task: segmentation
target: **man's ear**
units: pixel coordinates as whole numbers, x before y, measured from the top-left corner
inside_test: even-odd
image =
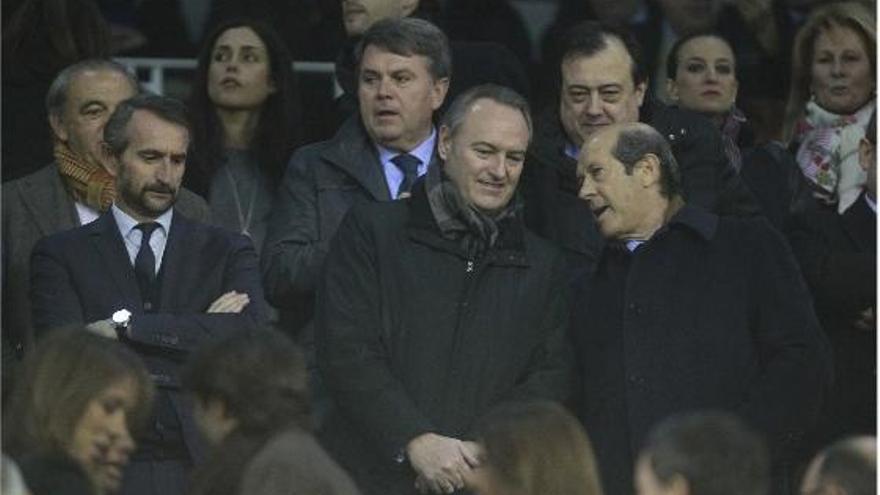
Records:
[[[640,183],[643,187],[647,188],[659,183],[661,175],[660,166],[660,159],[654,153],[648,153],[638,160],[634,166],[634,168]]]
[[[859,143],[858,153],[859,163],[862,170],[867,171],[870,167],[872,165],[871,161],[871,152],[874,146],[868,139],[867,137],[862,137]]]
[[[446,161],[450,151],[451,145],[451,133],[449,127],[442,125],[438,132],[437,148],[438,154],[443,161]]]
[[[419,4],[419,0],[400,0],[400,9],[399,13],[401,18],[409,17],[417,9]]]
[[[432,110],[436,111],[443,104],[449,88],[449,78],[441,78],[434,81],[431,94],[431,102]]]
[[[65,127],[62,122],[61,117],[56,114],[50,113],[49,116],[49,123],[53,133],[58,140],[62,142],[68,142],[69,136]]]
[[[648,79],[638,84],[636,84],[634,89],[637,100],[638,105],[639,109],[643,105],[644,99],[648,89],[649,80]]]
[[[100,148],[100,155],[101,164],[111,176],[116,177],[118,176],[118,171],[119,165],[117,157],[113,155],[112,151],[107,143],[102,141]]]

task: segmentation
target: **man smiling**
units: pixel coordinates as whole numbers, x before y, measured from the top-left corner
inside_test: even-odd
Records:
[[[328,256],[324,280],[319,290],[316,330],[319,367],[338,409],[328,418],[325,441],[368,494],[449,493],[463,488],[466,474],[480,463],[471,430],[481,416],[500,402],[541,398],[562,401],[568,397],[570,368],[563,264],[559,252],[524,228],[514,196],[531,134],[531,122],[525,100],[510,89],[487,84],[473,88],[456,98],[440,125],[438,150],[444,164],[429,168],[425,179],[417,182],[409,199],[390,203],[378,203],[352,210],[342,224]]]

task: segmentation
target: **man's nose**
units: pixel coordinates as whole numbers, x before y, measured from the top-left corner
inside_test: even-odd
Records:
[[[585,112],[589,115],[598,115],[602,113],[601,106],[601,102],[600,98],[594,96],[590,96],[585,107]]]
[[[578,197],[583,200],[588,201],[595,195],[595,188],[592,183],[589,179],[584,179],[578,192]]]
[[[390,78],[382,77],[377,81],[376,92],[376,97],[383,98],[391,96],[391,83],[389,79]]]

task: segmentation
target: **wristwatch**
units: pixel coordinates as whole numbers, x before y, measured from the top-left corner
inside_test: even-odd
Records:
[[[112,314],[111,318],[111,322],[117,334],[117,337],[121,340],[128,337],[128,331],[129,331],[132,313],[126,309],[120,309]]]

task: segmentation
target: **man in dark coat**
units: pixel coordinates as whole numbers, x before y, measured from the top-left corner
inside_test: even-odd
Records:
[[[876,190],[876,115],[871,119],[865,136],[860,143],[860,162],[868,177],[865,192],[843,213],[816,203],[796,217],[790,237],[791,244],[811,291],[816,309],[833,349],[835,360],[835,383],[824,406],[819,428],[811,445],[817,449],[845,436],[856,434],[876,434]]]
[[[608,124],[642,121],[652,126],[667,138],[681,167],[683,193],[690,204],[721,214],[756,214],[759,210],[750,193],[728,162],[723,150],[720,134],[709,121],[694,113],[657,104],[645,104],[648,83],[637,40],[627,31],[590,21],[572,27],[563,43],[561,63],[561,84],[558,107],[548,108],[535,123],[538,130],[527,160],[522,187],[525,203],[527,225],[541,235],[558,243],[574,261],[575,271],[590,271],[603,241],[587,208],[576,196],[578,185],[575,173],[575,161],[579,148],[588,137]]]
[[[439,152],[445,164],[429,168],[426,178],[417,182],[412,197],[404,201],[371,204],[351,211],[344,221],[328,255],[325,277],[319,292],[316,331],[319,367],[337,407],[326,423],[325,442],[368,494],[408,494],[420,489],[440,494],[462,488],[468,472],[478,464],[471,430],[481,416],[500,403],[535,398],[565,401],[569,395],[570,347],[566,340],[567,322],[564,262],[556,249],[524,228],[514,196],[531,132],[527,105],[520,95],[506,88],[487,84],[463,93],[451,106],[440,129]]]
[[[92,223],[43,238],[33,247],[31,294],[34,326],[39,333],[71,325],[86,325],[86,329],[129,345],[143,358],[158,390],[154,410],[129,464],[122,473],[121,495],[184,494],[190,467],[205,455],[188,400],[180,390],[178,373],[188,354],[206,341],[260,325],[265,315],[256,253],[246,237],[188,219],[173,207],[180,189],[189,141],[189,129],[184,106],[175,100],[151,95],[139,95],[119,103],[103,130],[109,172],[115,177],[117,194],[110,210]]]
[[[391,201],[408,192],[415,177],[423,175],[435,158],[436,134],[433,124],[433,113],[443,102],[448,87],[451,65],[448,44],[441,31],[426,21],[414,19],[380,21],[365,34],[359,53],[359,65],[362,76],[359,80],[360,114],[349,119],[331,140],[303,147],[294,153],[281,184],[266,239],[262,260],[267,299],[282,311],[282,325],[286,331],[298,335],[313,316],[314,293],[329,245],[343,217],[351,206],[368,202]],[[414,158],[418,163],[409,173],[404,170]]]
[[[718,409],[737,413],[767,437],[777,460],[802,436],[816,416],[824,387],[830,378],[830,359],[803,280],[784,238],[762,218],[721,217],[686,203],[682,197],[677,163],[665,138],[645,123],[615,125],[597,132],[588,139],[578,158],[579,196],[595,216],[599,230],[606,239],[594,276],[581,278],[575,285],[572,325],[582,385],[580,415],[593,440],[607,492],[620,494],[631,493],[633,458],[652,426],[670,414],[699,409]]]

